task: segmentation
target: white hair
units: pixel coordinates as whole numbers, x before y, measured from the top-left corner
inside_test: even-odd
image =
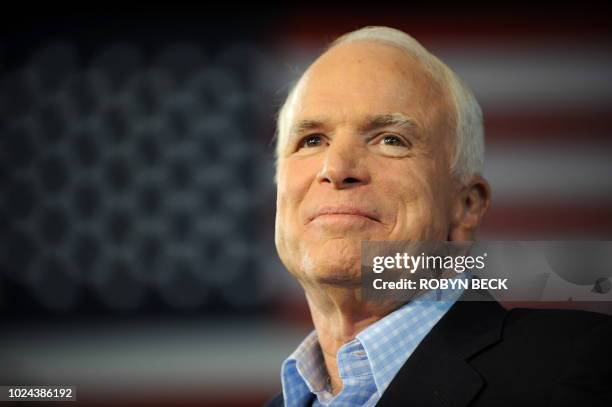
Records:
[[[399,30],[387,27],[377,26],[369,26],[346,34],[340,37],[330,44],[328,50],[338,45],[362,40],[383,42],[397,46],[406,51],[419,60],[438,83],[449,91],[455,106],[455,124],[454,151],[450,168],[453,175],[463,183],[467,183],[472,176],[482,172],[484,164],[484,136],[482,112],[480,107],[472,92],[452,70],[409,35]],[[294,107],[300,95],[304,76],[302,76],[290,91],[288,96],[278,113],[276,135],[276,156],[277,162],[290,131]]]

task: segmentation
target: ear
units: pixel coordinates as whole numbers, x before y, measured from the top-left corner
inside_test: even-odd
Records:
[[[467,241],[474,240],[475,233],[484,215],[490,206],[491,196],[491,190],[487,181],[481,175],[474,175],[467,184],[458,186],[456,190],[453,206],[453,217],[448,239],[450,241]]]

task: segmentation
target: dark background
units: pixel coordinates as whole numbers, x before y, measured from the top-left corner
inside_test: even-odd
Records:
[[[576,236],[609,240],[612,235],[612,50],[609,7],[584,3],[572,8],[520,6],[490,9],[371,6],[250,9],[186,8],[134,10],[113,13],[98,6],[98,13],[12,14],[3,14],[0,44],[0,384],[76,384],[81,402],[109,404],[257,405],[280,389],[279,365],[310,328],[303,296],[277,259],[273,243],[274,206],[273,149],[274,117],[291,84],[330,40],[343,33],[367,25],[389,25],[408,32],[453,68],[473,89],[484,110],[487,142],[486,176],[493,186],[493,205],[480,234],[481,239],[543,239]]]

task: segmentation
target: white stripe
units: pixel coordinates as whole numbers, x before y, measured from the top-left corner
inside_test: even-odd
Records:
[[[524,144],[518,147],[491,147],[487,149],[484,175],[492,186],[494,205],[536,200],[541,203],[559,200],[583,203],[591,201],[612,200],[612,147],[599,148],[595,146],[567,146],[560,148],[539,146],[530,148]]]

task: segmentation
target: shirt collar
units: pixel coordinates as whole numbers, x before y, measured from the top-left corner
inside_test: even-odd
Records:
[[[361,343],[368,357],[377,389],[381,396],[395,376],[422,340],[455,302],[464,290],[460,289],[448,289],[446,290],[432,290],[425,293],[419,298],[409,302],[375,323],[360,332],[356,337]]]
[[[460,288],[441,290],[432,290],[425,293],[417,299],[410,301],[360,332],[355,339],[343,345],[338,351],[339,367],[342,363],[342,353],[350,349],[363,348],[367,357],[368,365],[374,380],[379,398],[384,392],[400,369],[422,340],[455,302],[464,290]],[[314,394],[326,399],[327,374],[316,331],[312,331],[283,363],[281,371],[282,384],[286,405],[302,405],[301,400]],[[467,272],[456,277],[462,279],[466,277]]]

